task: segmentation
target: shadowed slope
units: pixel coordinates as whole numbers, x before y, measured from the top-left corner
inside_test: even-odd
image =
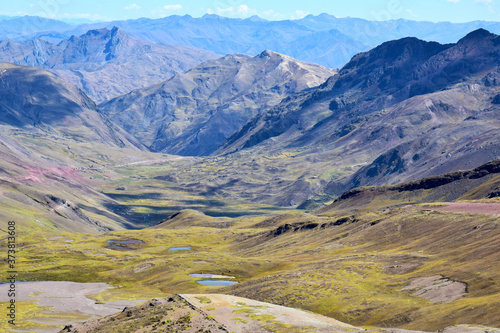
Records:
[[[500,124],[497,119],[500,111],[496,97],[500,92],[498,68],[500,51],[500,37],[483,30],[478,30],[467,35],[456,44],[441,45],[410,38],[385,43],[371,51],[357,55],[335,76],[319,87],[290,97],[271,109],[256,116],[231,137],[217,152],[223,154],[246,149],[256,152],[300,151],[299,158],[321,162],[320,170],[326,168],[329,160],[340,170],[352,166],[351,171],[329,183],[325,189],[327,193],[337,195],[355,186],[389,184],[454,171],[461,167],[475,167],[500,157],[498,134]]]
[[[266,51],[255,57],[243,55],[231,55],[215,60],[208,61],[183,74],[178,74],[165,82],[121,96],[100,105],[104,112],[115,120],[121,126],[153,151],[159,151],[183,155],[210,155],[227,138],[261,110],[277,104],[286,96],[318,85],[336,72],[318,65],[303,63],[289,57],[270,51]]]
[[[28,130],[40,131],[52,135],[58,135],[78,141],[95,142],[105,143],[114,146],[127,147],[141,147],[141,145],[119,128],[111,124],[108,119],[101,114],[94,103],[83,93],[75,87],[61,80],[49,72],[31,67],[19,66],[4,63],[0,63],[0,112],[1,116],[0,123]]]

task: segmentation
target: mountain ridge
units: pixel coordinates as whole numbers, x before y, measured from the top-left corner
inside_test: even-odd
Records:
[[[474,162],[470,167],[496,159],[494,132],[498,130],[494,117],[499,108],[491,102],[498,93],[496,79],[498,75],[499,36],[479,30],[469,34],[457,43],[444,45],[407,38],[392,42],[387,42],[368,52],[357,54],[338,74],[330,78],[322,85],[307,92],[295,94],[269,110],[256,116],[231,137],[217,150],[216,154],[226,154],[246,149],[273,152],[292,149],[304,151],[301,156],[320,154],[321,159],[343,157],[345,161],[352,158],[357,162],[352,165],[364,165],[341,185],[337,180],[327,186],[327,190],[338,195],[351,187],[397,182],[452,171],[469,156]],[[478,145],[485,148],[474,152],[466,142],[484,142]],[[445,160],[441,160],[441,150],[450,156]],[[463,123],[465,130],[461,135],[453,134],[458,132]]]
[[[321,83],[336,72],[321,66],[300,62],[292,58],[266,49],[255,57],[236,54],[205,62],[183,74],[178,74],[165,82],[140,90],[133,91],[128,94],[100,104],[101,109],[123,127],[152,150],[184,155],[210,155],[229,136],[261,110],[276,104],[291,93],[311,88]]]
[[[384,42],[410,36],[414,36],[421,39],[443,43],[455,43],[467,33],[478,28],[484,28],[496,33],[500,33],[500,26],[499,22],[474,21],[465,23],[433,22],[403,20],[373,21],[357,18],[340,18],[324,13],[316,16],[310,15],[298,20],[270,21],[255,17],[244,19],[228,18],[212,14],[197,18],[187,15],[182,16],[176,15],[158,19],[145,18],[88,24],[61,29],[50,29],[46,32],[39,32],[23,37],[24,39],[38,36],[51,41],[59,41],[69,38],[72,34],[81,35],[90,29],[111,28],[115,25],[120,27],[135,37],[152,42],[191,46],[206,49],[219,54],[242,53],[254,56],[264,49],[271,49],[304,61],[314,62],[332,68],[342,67],[356,54],[370,49]],[[223,27],[221,25],[231,25],[231,30],[237,32],[238,38],[214,27]],[[312,49],[302,49],[302,43],[309,43]],[[286,41],[292,48],[284,44],[276,43],[276,39]],[[335,31],[339,40],[329,34]]]
[[[20,66],[7,63],[0,63],[0,112],[2,116],[0,123],[29,131],[39,131],[83,141],[106,143],[112,146],[123,147],[133,147],[143,149],[142,145],[122,130],[114,125],[102,115],[93,101],[77,88],[65,82],[51,73],[34,67]]]
[[[49,70],[85,91],[91,98],[98,102],[126,93],[134,89],[148,86],[166,79],[177,73],[182,72],[200,63],[205,60],[217,58],[219,56],[210,52],[189,47],[165,45],[145,42],[132,37],[120,28],[114,27],[111,29],[103,28],[95,30],[90,30],[80,36],[73,36],[56,44],[40,39],[36,39],[23,42],[9,41],[0,41],[0,60],[22,65],[34,66]]]

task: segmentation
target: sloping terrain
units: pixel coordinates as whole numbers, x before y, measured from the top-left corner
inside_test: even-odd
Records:
[[[354,327],[326,317],[294,309],[282,307],[271,304],[238,297],[213,294],[198,294],[176,295],[167,299],[156,299],[144,305],[133,308],[127,308],[121,314],[109,316],[101,319],[66,327],[60,332],[78,332],[82,333],[99,332],[115,332],[121,329],[125,329],[129,332],[134,332],[140,330],[144,332],[159,332],[163,331],[174,332],[180,331],[187,332],[280,332],[355,332]]]
[[[105,143],[113,147],[135,147],[141,149],[143,146],[118,127],[114,125],[101,114],[94,102],[78,89],[46,71],[31,67],[14,65],[0,62],[0,124],[31,131],[35,133],[58,136],[68,138],[82,142],[96,142]]]
[[[0,63],[0,172],[2,200],[0,204],[2,208],[1,215],[4,221],[15,220],[21,225],[28,226],[34,230],[47,228],[74,231],[95,232],[123,227],[123,221],[112,214],[98,217],[81,207],[87,206],[96,209],[105,197],[94,189],[101,180],[95,178],[95,168],[111,159],[116,163],[130,163],[139,160],[160,158],[144,152],[145,148],[132,137],[107,119],[84,93],[50,73],[36,68]]]
[[[256,333],[277,332],[328,333],[332,332],[341,333],[351,332],[356,333],[366,332],[381,333],[426,333],[421,331],[398,329],[385,329],[381,328],[368,330],[348,325],[327,317],[296,309],[229,295],[213,294],[183,294],[164,299],[155,299],[143,305],[124,309],[122,313],[87,322],[80,324],[68,325],[59,333],[72,333],[115,332],[121,330],[129,332],[199,332],[212,333],[225,332]],[[493,328],[461,325],[447,328],[442,332],[466,332],[471,333],[498,332]]]
[[[174,296],[167,299],[155,299],[143,305],[124,309],[121,314],[108,316],[100,319],[79,324],[66,326],[60,333],[66,332],[71,333],[114,332],[124,328],[129,332],[158,332],[162,331],[175,332],[203,332],[207,333],[226,332],[253,333],[279,332],[326,333],[345,333],[349,332],[356,333],[425,333],[421,331],[398,329],[364,329],[345,324],[330,318],[318,315],[313,313],[244,298],[227,295],[215,294],[184,294]],[[499,332],[493,328],[464,325],[445,328],[442,332],[470,333]]]
[[[500,91],[497,85],[498,65],[498,36],[478,29],[455,44],[442,45],[409,38],[385,43],[369,52],[359,54],[334,77],[318,88],[292,96],[273,108],[258,115],[232,136],[218,152],[225,154],[236,151],[270,155],[285,151],[295,152],[295,164],[305,160],[317,162],[311,164],[316,171],[336,167],[339,175],[325,187],[328,194],[338,195],[355,186],[390,184],[477,166],[499,157],[499,151],[497,114],[499,110],[496,97]]]
[[[131,37],[119,28],[113,27],[109,29],[90,30],[80,36],[73,36],[56,44],[40,39],[35,39],[21,42],[10,40],[0,40],[0,61],[23,65],[33,66],[49,70],[56,74],[68,82],[79,87],[96,102],[100,102],[136,89],[148,86],[165,80],[177,73],[181,73],[209,59],[217,58],[219,56],[211,52],[183,46],[174,46],[147,42]]]
[[[121,313],[76,327],[107,327],[113,319],[116,325],[141,326],[148,329],[181,326],[185,329],[208,327],[215,322],[228,328],[258,324],[264,331],[287,332],[303,315],[298,312],[278,307],[232,297],[236,296],[314,312],[361,328],[389,327],[388,332],[396,332],[400,329],[424,331],[466,332],[482,332],[467,326],[447,327],[463,325],[499,327],[499,239],[498,214],[475,212],[460,213],[442,212],[428,204],[406,204],[402,199],[398,206],[389,200],[379,207],[357,200],[351,206],[310,214],[296,211],[274,216],[251,216],[234,218],[225,225],[203,220],[201,213],[193,220],[190,214],[179,214],[174,225],[139,230],[117,231],[102,235],[38,231],[34,234],[25,229],[19,236],[24,242],[19,248],[24,259],[19,264],[20,279],[90,282],[106,282],[117,287],[91,296],[97,303],[156,297],[167,297],[173,293],[194,294],[185,296],[197,310],[192,311],[189,305],[164,301],[125,310]],[[201,285],[200,280],[209,275],[216,280],[239,282],[231,286],[219,288]],[[305,320],[315,316],[308,313],[304,318],[303,331],[319,332],[327,319],[312,323]],[[44,311],[24,314],[19,323],[21,328],[42,318]],[[279,317],[291,311],[297,315]],[[494,197],[484,202],[498,203]],[[120,248],[111,245],[122,241]],[[493,332],[499,329],[481,328]]]
[[[448,203],[430,206],[434,209],[447,211],[479,213],[496,213],[498,209],[498,203],[450,203],[451,201],[470,200],[485,200],[500,197],[500,160],[495,160],[471,170],[465,171],[460,171],[422,179],[416,181],[388,186],[358,188],[345,192],[333,203],[318,210],[322,213],[331,210],[341,210],[345,207],[352,209],[361,208],[377,209],[386,208],[392,205],[399,205],[448,202]]]
[[[304,63],[283,55],[270,51],[265,51],[254,57],[243,55],[229,55],[222,58],[205,62],[183,74],[178,74],[166,81],[146,88],[134,91],[101,104],[100,108],[117,124],[133,135],[151,150],[183,155],[208,155],[215,151],[222,142],[239,129],[250,119],[262,110],[277,104],[284,98],[294,93],[315,87],[337,72],[321,66]]]

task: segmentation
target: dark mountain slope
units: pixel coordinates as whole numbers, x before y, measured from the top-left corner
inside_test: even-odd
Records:
[[[411,38],[385,43],[369,52],[357,55],[340,72],[318,88],[292,96],[268,111],[258,115],[228,140],[218,153],[226,153],[256,146],[269,152],[290,149],[301,150],[304,157],[309,154],[324,162],[331,158],[340,169],[346,166],[356,165],[353,171],[364,165],[353,178],[338,180],[328,185],[327,192],[338,194],[354,186],[384,184],[413,179],[453,171],[463,166],[474,167],[500,157],[498,134],[500,127],[498,120],[499,109],[494,97],[499,93],[500,37],[482,29],[469,34],[456,44],[442,45],[421,41]]]
[[[68,84],[49,72],[32,67],[20,66],[0,62],[0,123],[21,129],[69,138],[78,141],[105,143],[112,146],[127,147],[142,147],[142,145],[119,128],[111,124],[109,120],[102,115],[95,105],[87,96],[74,86]]]
[[[255,57],[243,55],[231,55],[204,63],[183,74],[178,74],[171,79],[160,84],[136,91],[101,104],[101,108],[108,116],[152,150],[184,155],[209,155],[226,139],[261,110],[277,104],[286,96],[318,85],[336,72],[321,66],[303,63],[289,57],[270,51],[266,51]]]
[[[21,42],[6,40],[0,42],[0,61],[10,62],[15,64],[33,66],[49,70],[71,83],[76,85],[86,92],[92,99],[99,102],[130,91],[134,89],[145,87],[167,79],[176,73],[183,72],[206,60],[219,57],[214,53],[189,47],[165,45],[145,42],[132,37],[119,28],[114,27],[110,30],[105,28],[97,30],[91,30],[80,36],[73,36],[56,44],[50,43],[41,39],[37,39]]]
[[[301,118],[310,118],[306,110],[319,103],[328,103],[328,109],[332,114],[327,120],[336,119],[346,110],[357,109],[358,113],[369,113],[373,110],[389,106],[410,97],[412,92],[410,86],[414,69],[420,67],[434,55],[448,47],[436,43],[426,42],[413,38],[406,38],[401,40],[385,43],[369,52],[358,54],[335,76],[313,91],[291,97],[265,114],[259,115],[256,119],[252,120],[253,126],[248,125],[228,141],[226,145],[231,144],[243,137],[248,137],[243,147],[249,147],[258,143],[265,139],[281,134]],[[257,125],[264,121],[268,126]],[[264,128],[260,132],[252,128]]]
[[[457,200],[476,200],[496,198],[500,196],[500,160],[495,160],[471,170],[459,171],[421,179],[415,181],[387,186],[363,187],[353,189],[344,193],[333,203],[318,210],[318,212],[323,212],[347,209],[360,209],[364,208],[375,209],[379,209],[391,206],[396,206],[412,204],[443,202],[449,202]]]

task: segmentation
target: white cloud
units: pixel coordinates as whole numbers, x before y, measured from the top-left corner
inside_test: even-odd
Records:
[[[495,11],[493,7],[494,5],[494,1],[492,0],[475,0],[476,2],[485,6],[490,13],[495,14]]]
[[[165,10],[172,11],[180,10],[184,7],[183,6],[179,4],[174,4],[176,5],[166,5],[163,7]]]
[[[275,12],[271,9],[266,11],[265,11],[262,13],[266,16],[274,16],[275,14]]]
[[[124,9],[129,10],[139,10],[141,7],[138,5],[134,3],[135,4],[131,4],[125,7],[124,8]]]
[[[180,10],[184,8],[182,5],[178,4],[170,4],[172,5],[167,5],[151,10],[151,16],[155,18],[159,18],[168,16],[172,15],[172,12]]]
[[[447,1],[453,3],[457,3],[461,1],[459,0],[447,0]]]
[[[300,10],[296,10],[294,14],[291,15],[291,19],[301,19],[310,14],[311,13]]]
[[[217,13],[222,16],[233,17],[248,17],[254,15],[258,15],[257,11],[254,9],[249,8],[247,5],[240,5],[238,6],[233,6],[225,8],[218,7],[217,9]],[[212,14],[214,13],[210,8],[207,12],[207,13]]]
[[[420,16],[414,13],[415,12],[411,9],[407,9],[406,12],[410,14],[413,18],[419,18]],[[452,2],[449,0],[448,0],[448,1]]]

